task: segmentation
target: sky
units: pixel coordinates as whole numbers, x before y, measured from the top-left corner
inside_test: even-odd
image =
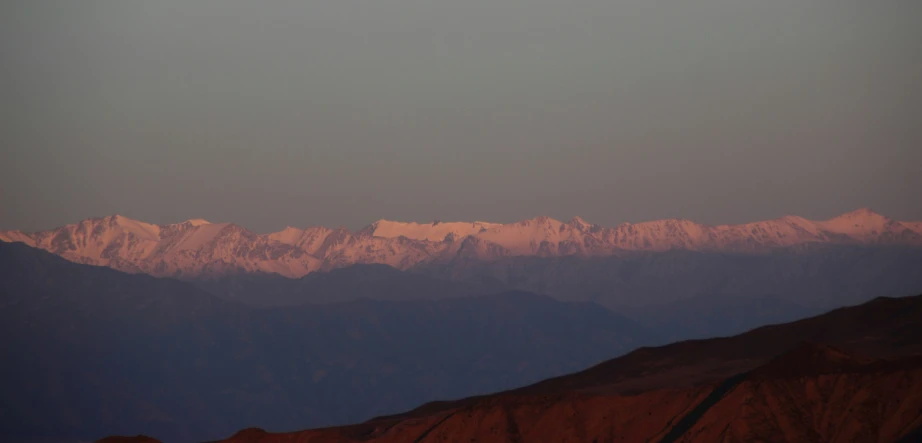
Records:
[[[339,0],[335,1],[165,0],[26,0],[0,2],[0,229],[41,230],[113,213],[154,223],[171,223],[193,218],[233,222],[259,232],[315,225],[361,227],[379,219],[414,221],[478,220],[508,222],[544,215],[566,220],[576,215],[605,226],[665,218],[684,218],[710,224],[747,222],[793,214],[821,220],[864,206],[900,220],[922,220],[922,2],[915,0],[695,0],[691,1],[607,0]]]

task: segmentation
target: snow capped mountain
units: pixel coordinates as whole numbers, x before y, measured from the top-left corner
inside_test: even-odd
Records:
[[[922,222],[899,222],[867,209],[860,209],[825,221],[813,221],[794,216],[747,224],[710,226],[680,219],[661,220],[603,228],[576,217],[566,223],[546,217],[539,217],[514,223],[456,222],[409,223],[381,220],[355,233],[343,228],[312,227],[303,229],[291,227],[271,234],[257,234],[231,223],[213,223],[200,219],[165,225],[154,225],[117,215],[86,220],[53,230],[31,233],[0,231],[0,241],[25,243],[48,251],[75,262],[111,267],[124,271],[179,277],[206,276],[237,272],[269,272],[297,278],[317,270],[324,270],[362,263],[386,264],[403,270],[427,263],[449,263],[461,260],[491,261],[508,256],[604,256],[626,251],[650,251],[683,250],[758,253],[781,247],[812,243],[922,245]]]
[[[922,222],[901,222],[902,225],[911,230],[917,233],[922,234]]]
[[[469,223],[463,222],[436,222],[425,224],[420,224],[413,222],[408,223],[383,220],[379,220],[371,225],[371,232],[374,237],[394,238],[402,236],[414,240],[441,241],[449,235],[460,238],[476,234],[502,225],[494,223],[476,222]]]

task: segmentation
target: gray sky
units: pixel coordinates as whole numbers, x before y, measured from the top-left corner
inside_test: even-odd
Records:
[[[576,214],[603,226],[677,216],[707,223],[735,223],[795,214],[820,219],[865,206],[899,219],[922,219],[922,2],[915,0],[701,0],[697,1],[603,0],[339,0],[335,1],[165,0],[0,1],[0,160],[0,229],[40,230],[112,212],[161,224],[195,218],[234,222],[259,232],[318,224],[358,228],[376,219],[513,221],[543,214],[564,220]]]

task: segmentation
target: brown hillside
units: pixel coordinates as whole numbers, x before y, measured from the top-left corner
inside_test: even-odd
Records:
[[[922,424],[922,296],[897,299],[881,298],[860,306],[839,309],[823,315],[793,323],[764,327],[734,337],[683,342],[657,348],[644,348],[576,374],[555,378],[516,390],[455,401],[431,403],[404,414],[378,418],[359,425],[284,433],[270,433],[255,428],[242,431],[224,441],[228,443],[297,443],[344,442],[388,443],[423,442],[491,443],[508,442],[800,442],[885,442],[912,441]]]
[[[911,358],[888,361],[859,358],[843,363],[837,351],[829,351],[828,360],[813,359],[806,368],[817,367],[821,373],[805,376],[788,376],[775,372],[795,361],[777,361],[753,371],[752,375],[734,377],[719,383],[687,388],[658,390],[632,395],[617,394],[505,395],[486,397],[466,406],[421,417],[379,420],[355,426],[276,434],[253,431],[242,432],[228,439],[227,443],[402,442],[628,442],[739,442],[762,441],[845,442],[895,442],[922,424],[922,358]],[[797,349],[782,359],[799,359],[805,351]]]

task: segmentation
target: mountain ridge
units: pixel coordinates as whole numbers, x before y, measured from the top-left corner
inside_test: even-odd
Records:
[[[606,227],[589,223],[577,216],[565,223],[543,215],[514,223],[466,222],[440,222],[422,223],[379,220],[358,231],[317,226],[302,229],[289,226],[278,232],[258,234],[232,223],[213,223],[199,218],[171,224],[156,225],[118,215],[89,219],[54,229],[30,233],[19,231],[0,231],[0,241],[25,243],[79,263],[111,267],[123,271],[173,277],[192,277],[225,274],[229,272],[266,272],[296,278],[314,272],[358,264],[384,264],[404,270],[427,264],[469,260],[490,261],[509,256],[562,257],[567,256],[601,257],[634,251],[662,251],[679,250],[759,254],[781,247],[817,244],[901,245],[922,246],[922,222],[901,222],[863,208],[823,221],[814,221],[791,215],[764,221],[733,225],[706,225],[683,219],[668,219]]]
[[[455,398],[518,386],[579,369],[651,342],[654,334],[629,319],[591,303],[564,303],[544,295],[516,292],[438,299],[429,286],[403,288],[404,300],[363,300],[280,308],[252,308],[214,296],[187,282],[75,263],[20,243],[0,243],[0,331],[6,339],[0,345],[0,412],[0,442],[87,442],[105,433],[139,431],[172,441],[204,441],[224,436],[248,424],[284,429],[347,423],[405,410],[435,398]],[[333,279],[335,273],[317,274],[317,279]],[[381,272],[401,272],[378,265]]]

